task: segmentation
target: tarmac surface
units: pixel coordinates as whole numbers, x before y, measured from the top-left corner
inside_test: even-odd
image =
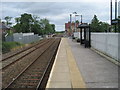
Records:
[[[105,58],[99,55],[90,49],[88,48],[84,48],[84,46],[81,46],[80,43],[75,42],[70,39],[68,39],[69,45],[71,46],[72,52],[74,56],[78,67],[82,75],[85,82],[87,88],[118,88],[118,66],[113,63],[109,61]]]
[[[90,49],[88,48],[84,48],[84,46],[80,45],[80,43],[75,42],[77,41],[72,41],[71,39],[67,38],[62,38],[62,40],[58,49],[58,50],[53,67],[52,66],[52,70],[50,74],[50,75],[46,88],[118,88],[118,66],[109,61],[105,58],[99,55]]]

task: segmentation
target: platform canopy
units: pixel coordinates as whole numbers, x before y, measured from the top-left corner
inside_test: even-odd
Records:
[[[89,28],[89,25],[86,23],[82,23],[84,24],[81,24],[77,27],[80,28]]]
[[[91,38],[90,25],[86,23],[83,23],[79,25],[78,28],[80,28],[80,43],[85,45],[85,49],[87,47],[91,47]]]

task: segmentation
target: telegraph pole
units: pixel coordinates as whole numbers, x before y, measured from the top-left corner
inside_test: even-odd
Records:
[[[115,20],[117,20],[117,0],[115,0]],[[115,23],[115,33],[117,30],[117,25]]]
[[[72,14],[70,14],[70,37],[72,33],[72,26],[71,28],[72,18]]]
[[[81,16],[81,25],[82,23],[82,14]]]
[[[73,12],[74,15],[75,13],[75,21],[74,32],[76,32],[76,16],[77,12]]]
[[[117,0],[115,2],[115,19],[117,19]]]
[[[110,16],[111,26],[112,24],[112,0],[111,1],[111,5],[110,12]]]

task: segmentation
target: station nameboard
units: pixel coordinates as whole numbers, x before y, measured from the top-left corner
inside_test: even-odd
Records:
[[[118,20],[112,20],[112,25],[118,24]]]

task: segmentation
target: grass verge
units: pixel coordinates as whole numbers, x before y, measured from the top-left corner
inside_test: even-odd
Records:
[[[12,49],[19,46],[24,45],[17,42],[2,42],[2,52],[3,54],[8,52]]]

